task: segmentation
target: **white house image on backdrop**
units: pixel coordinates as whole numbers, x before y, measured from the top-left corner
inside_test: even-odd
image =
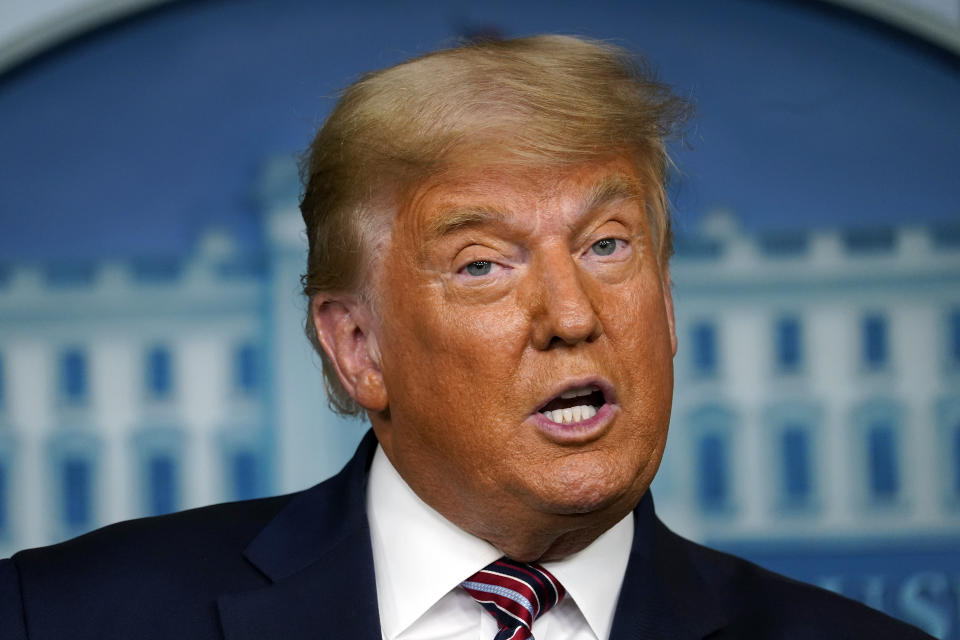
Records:
[[[693,538],[713,541],[957,536],[960,526],[960,227],[830,230],[768,235],[744,233],[730,213],[708,214],[694,233],[680,235],[672,267],[680,348],[676,361],[677,388],[668,450],[654,489],[659,513],[672,527]],[[361,422],[340,420],[326,409],[317,362],[301,332],[305,305],[297,290],[306,250],[291,161],[268,162],[258,189],[263,212],[264,253],[241,252],[226,234],[211,231],[187,259],[82,265],[7,266],[0,274],[0,558],[24,547],[50,543],[117,520],[301,488],[336,472],[365,428]]]

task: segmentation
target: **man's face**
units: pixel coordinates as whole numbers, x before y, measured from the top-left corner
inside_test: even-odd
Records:
[[[421,184],[399,211],[378,267],[375,333],[389,409],[371,417],[378,436],[394,466],[421,498],[456,524],[508,551],[509,544],[525,545],[516,555],[540,556],[570,532],[587,525],[608,528],[636,504],[654,477],[665,445],[672,395],[672,360],[675,344],[670,293],[656,253],[635,168],[626,159],[616,159],[567,168],[496,168],[453,171]]]

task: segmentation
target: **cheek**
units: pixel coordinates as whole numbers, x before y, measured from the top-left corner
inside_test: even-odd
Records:
[[[483,306],[464,306],[447,301],[441,287],[424,287],[416,299],[395,299],[388,311],[391,315],[386,327],[384,351],[384,375],[391,397],[397,392],[403,395],[395,398],[397,402],[420,404],[408,408],[413,411],[431,409],[438,413],[469,419],[471,411],[489,413],[491,403],[504,402],[504,379],[516,371],[527,333],[515,307],[503,303]]]
[[[527,344],[529,330],[526,320],[513,295],[506,296],[492,304],[463,304],[444,295],[439,287],[420,303],[416,319],[412,324],[413,338],[421,349],[431,352],[440,359],[453,361],[472,370],[480,369],[499,368],[512,358],[515,362]]]
[[[616,369],[624,375],[636,396],[638,403],[647,414],[669,415],[673,384],[673,359],[670,332],[662,292],[655,279],[652,284],[647,280],[645,286],[633,288],[631,293],[617,295],[618,304],[605,307],[619,312],[606,313],[604,326],[614,347],[610,356],[616,360]]]
[[[670,354],[670,333],[666,307],[658,276],[645,276],[641,274],[625,285],[609,289],[598,307],[603,318],[605,328],[629,355],[643,361],[659,361],[663,350]]]

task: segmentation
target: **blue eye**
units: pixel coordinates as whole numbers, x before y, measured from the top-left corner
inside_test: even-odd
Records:
[[[488,275],[492,268],[492,263],[489,261],[475,261],[466,265],[465,269],[468,274],[472,276],[479,276]]]
[[[597,255],[604,256],[612,255],[615,251],[617,246],[617,241],[612,238],[605,238],[596,242],[591,246],[591,250]]]

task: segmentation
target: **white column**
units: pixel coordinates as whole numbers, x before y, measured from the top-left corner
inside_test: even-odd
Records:
[[[114,335],[105,337],[90,345],[90,384],[93,395],[91,410],[92,432],[101,439],[102,447],[96,497],[98,524],[107,524],[136,516],[138,485],[130,441],[130,426],[135,419],[134,406],[142,395],[139,353],[135,346]]]
[[[50,491],[47,483],[49,467],[46,446],[49,431],[53,428],[51,407],[55,404],[55,369],[50,361],[52,355],[41,341],[25,341],[11,344],[6,353],[9,416],[11,424],[17,431],[19,442],[16,467],[17,476],[10,488],[15,507],[13,513],[16,539],[13,543],[19,546],[42,544],[51,541],[51,517]]]
[[[837,304],[821,308],[809,315],[809,329],[807,333],[809,361],[809,381],[811,396],[818,399],[824,408],[823,419],[818,434],[816,457],[816,485],[824,512],[822,523],[824,528],[832,530],[850,524],[854,519],[854,508],[857,500],[855,486],[858,468],[855,463],[859,453],[851,450],[851,413],[857,394],[851,383],[858,339],[850,313]]]
[[[182,339],[176,346],[177,386],[180,396],[179,413],[185,421],[189,431],[183,463],[184,508],[221,501],[218,480],[220,465],[214,449],[215,432],[225,419],[223,408],[226,401],[224,382],[229,379],[229,371],[225,369],[228,358],[225,346],[220,339],[201,333]]]

